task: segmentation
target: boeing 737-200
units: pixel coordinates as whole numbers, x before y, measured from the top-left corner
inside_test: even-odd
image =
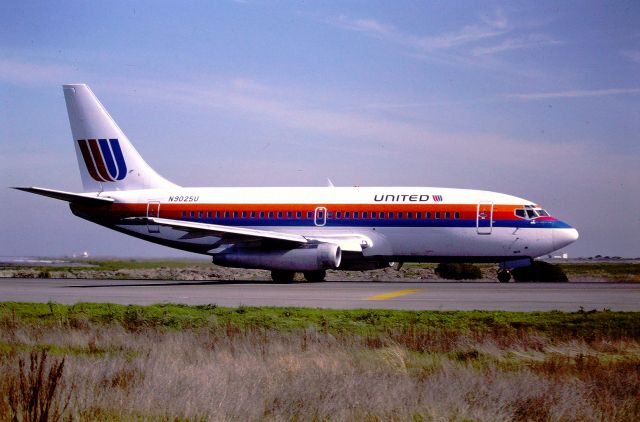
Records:
[[[272,278],[280,282],[292,281],[296,272],[302,272],[309,281],[323,280],[328,269],[347,270],[367,270],[387,267],[393,262],[494,262],[500,264],[499,281],[509,281],[510,269],[531,263],[532,259],[564,247],[577,240],[578,232],[568,224],[553,217],[537,204],[518,197],[488,191],[429,187],[275,187],[269,188],[181,187],[163,178],[147,164],[86,84],[63,85],[64,94],[84,192],[77,193],[33,187],[21,187],[17,189],[69,202],[73,214],[100,225],[152,242],[212,257],[213,263],[223,266],[271,270]]]

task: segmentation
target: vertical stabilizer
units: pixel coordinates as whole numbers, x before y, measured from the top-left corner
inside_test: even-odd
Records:
[[[177,187],[155,172],[143,159],[87,85],[83,84],[63,85],[64,94],[73,138],[83,184],[84,192],[164,188]]]

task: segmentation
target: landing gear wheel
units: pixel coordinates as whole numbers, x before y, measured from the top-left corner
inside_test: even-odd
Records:
[[[507,270],[500,270],[497,275],[498,281],[502,283],[506,283],[510,281],[511,277],[511,275],[509,271]]]
[[[271,273],[271,277],[274,282],[279,283],[292,283],[294,279],[295,274],[296,273],[292,271],[280,270],[272,270]]]
[[[326,276],[326,271],[322,270],[319,271],[312,271],[304,272],[304,276],[307,281],[310,282],[323,282]]]

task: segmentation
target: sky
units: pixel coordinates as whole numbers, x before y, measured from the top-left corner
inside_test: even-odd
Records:
[[[571,257],[603,255],[640,258],[640,2],[548,1],[471,2],[401,1],[274,2],[249,0],[209,2],[121,1],[9,1],[0,4],[0,256],[64,256],[87,251],[94,256],[151,257],[183,256],[187,254],[122,235],[72,216],[66,203],[8,189],[12,186],[36,186],[80,192],[81,184],[61,87],[62,83],[87,83],[149,164],[167,179],[184,186],[324,186],[328,177],[338,186],[425,186],[482,189],[516,195],[541,204],[551,213],[580,230],[580,240],[565,250]]]

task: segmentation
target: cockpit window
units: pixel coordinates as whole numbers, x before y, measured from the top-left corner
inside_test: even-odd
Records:
[[[516,209],[514,212],[517,217],[527,219],[534,219],[540,217],[550,217],[549,213],[545,210],[540,208],[535,208],[530,205],[525,205],[525,207],[520,209]]]

